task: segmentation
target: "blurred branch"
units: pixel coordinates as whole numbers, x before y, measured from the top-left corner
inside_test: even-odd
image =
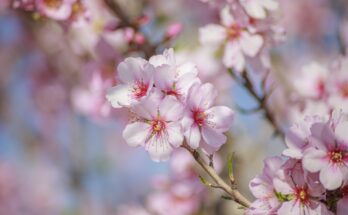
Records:
[[[198,151],[191,149],[185,142],[183,146],[183,147],[189,151],[193,156],[196,161],[202,168],[210,177],[214,182],[214,184],[207,182],[204,178],[200,177],[200,179],[204,181],[204,184],[206,184],[211,187],[216,188],[222,189],[228,196],[230,198],[239,204],[246,208],[250,207],[250,201],[240,193],[237,189],[233,188],[226,183],[216,172],[211,166],[204,161]]]
[[[119,26],[120,27],[128,27],[132,28],[135,32],[140,32],[140,28],[138,23],[131,20],[121,7],[117,1],[118,0],[104,0],[106,4],[113,13],[119,18],[121,22]],[[146,58],[149,58],[156,53],[157,46],[156,45],[152,45],[148,39],[144,36],[145,39],[144,42],[139,48],[143,51]]]
[[[268,121],[274,128],[275,132],[276,135],[280,135],[281,137],[285,137],[284,133],[277,123],[275,118],[268,106],[267,101],[274,89],[272,89],[268,92],[269,93],[265,92],[265,84],[268,73],[266,74],[264,79],[262,81],[262,85],[263,95],[259,95],[256,91],[251,80],[250,79],[246,70],[242,72],[241,78],[237,76],[232,69],[228,69],[228,72],[235,81],[243,86],[253,98],[259,103],[258,107],[253,110],[258,111],[263,110],[264,114],[264,116]],[[249,112],[248,109],[247,112]]]

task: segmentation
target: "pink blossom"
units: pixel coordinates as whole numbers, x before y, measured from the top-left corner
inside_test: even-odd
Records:
[[[267,14],[267,11],[274,11],[278,9],[279,4],[277,0],[240,0],[241,5],[243,6],[246,11],[248,15],[256,19],[262,19],[266,18]]]
[[[311,146],[304,151],[303,160],[303,165],[305,169],[311,172],[320,172],[320,181],[326,189],[331,190],[339,188],[342,184],[343,180],[347,177],[348,169],[348,125],[348,121],[344,118],[333,123],[332,117],[328,122],[318,122],[313,124],[311,128],[311,135],[310,142]]]
[[[146,61],[140,58],[127,58],[122,62],[118,65],[117,69],[118,73],[118,79],[121,83],[114,87],[109,90],[106,96],[107,100],[111,103],[114,108],[127,107],[135,105],[148,96],[152,88],[153,84],[153,78],[154,70],[153,66]]]
[[[179,120],[182,118],[183,110],[183,105],[172,96],[168,96],[161,100],[157,93],[153,93],[149,97],[130,109],[137,115],[137,120],[134,122],[127,125],[123,132],[123,137],[130,146],[144,146],[152,158],[155,162],[168,160],[173,149],[179,147],[183,141],[183,134],[181,125]]]
[[[65,20],[69,18],[72,12],[72,7],[75,0],[36,0],[36,6],[39,12],[48,17],[57,20]]]
[[[307,98],[318,99],[323,98],[326,94],[327,91],[326,82],[329,73],[328,69],[321,65],[315,62],[313,62],[309,64],[302,67],[301,74],[296,76],[294,83],[296,89],[299,94]]]
[[[166,28],[165,36],[168,38],[173,38],[177,36],[181,32],[183,27],[181,23],[179,22],[175,23],[174,23],[168,26],[167,30]]]
[[[282,158],[278,157],[271,157],[264,160],[264,168],[261,175],[258,176],[251,180],[249,187],[252,193],[257,199],[253,202],[245,214],[249,215],[271,215],[275,214],[280,205],[280,202],[277,197],[274,191],[273,183],[273,179],[283,164]]]
[[[194,83],[198,83],[200,82],[197,76],[198,72],[196,66],[191,63],[185,63],[178,65],[176,61],[173,49],[169,49],[164,51],[163,55],[157,55],[150,58],[149,62],[156,68],[155,77],[155,84],[158,89],[166,95],[170,95],[174,96],[181,101],[184,101],[187,95],[189,89]]]
[[[251,57],[255,57],[260,50],[264,42],[264,41],[261,35],[251,33],[248,29],[240,23],[236,21],[230,12],[229,8],[225,7],[221,12],[220,16],[222,25],[214,24],[210,24],[200,29],[199,35],[200,37],[200,42],[204,45],[211,45],[216,47],[220,47],[223,43],[224,47],[223,63],[226,67],[235,69],[241,72],[244,68],[246,63],[245,60],[245,56]]]
[[[305,118],[302,122],[298,123],[296,123],[292,126],[290,128],[286,134],[285,141],[288,148],[283,151],[283,154],[286,156],[297,159],[301,159],[303,155],[303,151],[309,146],[308,142],[309,143],[308,139],[311,135],[310,128],[313,123],[324,121],[321,117],[317,116],[312,116],[314,117],[305,117]]]
[[[300,165],[300,169],[296,169],[296,164],[295,169],[286,171],[279,171],[276,176],[273,180],[273,184],[278,197],[282,198],[282,203],[279,209],[277,210],[277,214],[297,214],[302,215],[309,214],[313,215],[320,214],[331,214],[323,203],[320,202],[320,200],[323,196],[324,190],[317,186],[316,181],[309,180],[301,166]]]
[[[185,114],[182,122],[185,133],[185,138],[190,147],[195,149],[201,146],[206,152],[210,154],[218,150],[226,141],[226,136],[222,133],[225,132],[231,127],[234,114],[232,110],[225,106],[213,106],[213,102],[217,95],[217,93],[212,84],[207,83],[205,84],[194,84],[191,88],[188,95]]]

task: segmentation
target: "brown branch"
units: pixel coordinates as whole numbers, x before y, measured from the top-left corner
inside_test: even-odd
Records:
[[[214,187],[219,188],[226,192],[227,195],[236,202],[246,208],[250,207],[250,201],[245,197],[237,190],[228,185],[216,172],[212,167],[203,160],[201,156],[197,151],[192,149],[184,143],[183,147],[189,151],[193,156],[196,161],[202,168],[211,178],[214,182],[215,183]]]
[[[229,69],[228,72],[232,77],[234,79],[240,84],[244,86],[244,87],[254,99],[258,102],[259,106],[257,110],[263,110],[264,114],[264,116],[267,120],[273,127],[275,131],[275,134],[280,135],[281,137],[285,137],[284,133],[277,123],[275,118],[268,106],[267,104],[267,100],[269,97],[268,93],[263,92],[263,95],[258,95],[258,94],[255,89],[251,80],[250,79],[246,70],[242,72],[242,74],[241,78],[237,77],[231,69]],[[263,82],[265,81],[264,79]]]
[[[106,5],[107,5],[112,12],[119,18],[121,23],[120,22],[119,27],[128,27],[132,28],[135,32],[140,32],[140,29],[139,24],[130,19],[118,3],[117,0],[104,0]],[[150,58],[152,56],[157,53],[156,52],[157,47],[156,45],[152,45],[146,36],[144,35],[145,40],[144,42],[140,47],[140,48],[143,52],[146,58]]]

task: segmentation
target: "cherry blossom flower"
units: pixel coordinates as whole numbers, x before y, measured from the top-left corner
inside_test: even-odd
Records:
[[[273,184],[278,197],[284,198],[280,207],[277,211],[277,214],[297,214],[301,215],[310,214],[314,215],[319,214],[332,214],[320,200],[323,196],[324,190],[319,188],[315,182],[316,181],[308,181],[304,170],[301,168],[294,171],[278,171],[277,176],[273,180]]]
[[[278,199],[274,190],[273,183],[273,179],[277,173],[280,169],[284,162],[280,157],[271,157],[264,160],[264,167],[261,175],[258,176],[251,180],[249,184],[249,187],[252,193],[257,199],[252,203],[250,207],[246,213],[248,215],[265,215],[267,214],[272,215],[276,212],[280,205],[280,201]]]
[[[311,117],[307,116],[304,120],[299,123],[296,123],[292,126],[290,128],[286,134],[285,141],[288,148],[283,151],[283,155],[290,157],[290,158],[301,159],[303,155],[303,151],[309,146],[308,142],[309,144],[308,138],[309,138],[311,134],[310,129],[313,123],[320,122],[325,120],[318,116],[313,116]]]
[[[163,55],[157,55],[150,58],[149,62],[156,68],[155,77],[155,84],[158,89],[166,95],[171,95],[182,101],[184,101],[187,95],[189,89],[194,83],[198,83],[200,82],[197,76],[198,72],[196,66],[191,63],[185,63],[178,65],[176,61],[173,49],[169,49],[164,51]]]
[[[210,24],[200,29],[199,35],[201,44],[206,45],[211,45],[216,47],[220,47],[223,43],[224,47],[223,62],[226,67],[235,69],[238,71],[242,71],[244,68],[246,63],[245,60],[245,56],[250,57],[255,57],[260,50],[264,42],[264,41],[261,35],[251,33],[247,28],[240,23],[236,21],[230,12],[229,8],[225,7],[221,12],[220,16],[222,25],[214,24]]]
[[[342,184],[343,180],[347,177],[348,169],[348,136],[347,138],[348,130],[348,121],[344,118],[340,118],[343,119],[333,123],[331,118],[328,122],[318,122],[313,124],[311,128],[311,137],[309,141],[312,146],[306,149],[303,156],[303,165],[305,169],[311,172],[320,172],[320,181],[326,189],[331,190],[339,188]]]
[[[337,205],[337,215],[343,215],[348,214],[348,182],[347,180],[344,186],[343,185],[340,191],[342,196],[342,198],[338,200]]]
[[[205,84],[196,84],[192,86],[189,92],[187,100],[185,115],[182,121],[186,140],[190,147],[195,149],[201,146],[206,152],[210,154],[216,151],[225,143],[227,138],[223,133],[227,131],[231,126],[234,114],[232,110],[225,106],[212,106],[217,94],[212,84],[207,83]]]
[[[179,120],[182,118],[184,108],[181,103],[176,100],[173,96],[167,96],[162,101],[158,93],[153,93],[149,97],[130,109],[137,115],[136,121],[127,125],[123,132],[123,137],[130,146],[144,146],[149,153],[152,159],[157,162],[168,160],[173,149],[179,147],[183,141],[183,134],[181,125]]]
[[[326,95],[327,91],[326,82],[329,73],[328,69],[321,65],[315,62],[311,62],[311,63],[302,67],[301,74],[296,76],[295,79],[294,84],[296,89],[299,94],[299,95],[303,96],[307,98],[318,99],[322,98]]]
[[[114,87],[109,90],[106,96],[107,100],[111,103],[114,108],[129,107],[135,105],[148,96],[152,88],[153,84],[153,78],[154,70],[153,66],[143,59],[139,58],[127,58],[122,62],[118,65],[117,69],[118,73],[118,78],[121,83]]]
[[[72,12],[73,6],[75,0],[36,0],[36,6],[39,12],[48,17],[57,20],[65,20],[69,18]]]
[[[278,1],[276,0],[240,0],[241,5],[243,6],[246,11],[248,15],[256,19],[263,19],[267,17],[267,11],[274,11],[278,9],[279,5]]]

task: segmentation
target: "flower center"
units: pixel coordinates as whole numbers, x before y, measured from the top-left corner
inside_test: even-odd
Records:
[[[139,99],[146,95],[147,93],[148,88],[148,84],[146,84],[142,81],[137,81],[135,85],[134,84],[132,92],[135,99]]]
[[[307,193],[307,188],[298,188],[296,191],[296,195],[295,193],[297,200],[298,200],[303,204],[307,203],[309,198],[308,191]]]
[[[332,162],[336,164],[338,163],[342,163],[343,159],[343,152],[339,150],[336,150],[329,152],[329,157]]]
[[[342,95],[344,98],[348,98],[348,82],[347,81],[343,83],[340,85],[340,91]]]
[[[193,116],[194,122],[200,126],[201,126],[205,123],[207,116],[207,115],[204,111],[200,110],[194,110],[193,112]]]
[[[165,122],[159,119],[155,120],[153,120],[152,123],[152,130],[153,134],[157,134],[155,135],[161,134],[163,130],[164,130],[166,126]]]
[[[238,24],[234,24],[225,30],[227,30],[228,39],[231,39],[232,40],[237,38],[240,37],[241,31],[242,30],[240,26]]]
[[[62,0],[44,0],[45,5],[50,8],[56,9],[60,7],[62,4]]]

